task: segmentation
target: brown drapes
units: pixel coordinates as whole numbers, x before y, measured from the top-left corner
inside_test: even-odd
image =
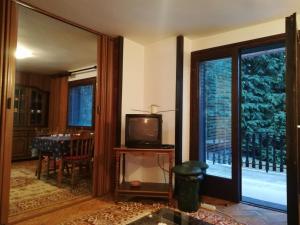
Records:
[[[49,106],[49,116],[48,125],[50,130],[64,131],[66,129],[67,123],[67,115],[68,93],[68,79],[67,75],[62,77],[56,77],[51,79],[50,87]]]

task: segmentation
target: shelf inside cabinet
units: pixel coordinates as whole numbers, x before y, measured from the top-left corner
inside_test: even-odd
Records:
[[[141,193],[144,195],[149,195],[153,194],[165,196],[168,196],[169,188],[169,184],[161,183],[157,183],[143,182],[142,181],[140,186],[131,186],[130,182],[125,182],[121,183],[118,189],[119,193],[134,193],[135,195]]]

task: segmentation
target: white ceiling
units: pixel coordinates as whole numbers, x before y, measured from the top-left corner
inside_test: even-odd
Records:
[[[96,64],[97,50],[97,36],[93,34],[69,25],[20,6],[18,9],[19,13],[18,24],[18,43],[32,51],[33,57],[22,59],[17,59],[17,71],[31,73],[48,75],[87,67]]]
[[[172,35],[177,35],[182,34],[192,39],[198,37],[205,36],[245,26],[252,25],[276,19],[285,17],[295,12],[300,13],[300,0],[50,0],[24,0],[24,1],[47,11],[103,33],[111,35],[121,35],[138,42],[144,44],[150,43]]]

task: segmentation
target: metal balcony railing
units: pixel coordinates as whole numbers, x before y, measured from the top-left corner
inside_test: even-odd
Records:
[[[245,167],[261,170],[265,170],[267,172],[271,171],[282,172],[286,172],[286,149],[285,136],[283,135],[263,133],[259,132],[253,133],[247,133],[242,135],[241,140],[242,166]],[[218,163],[231,165],[232,161],[232,152],[231,139],[228,138],[224,139],[218,139],[210,137],[210,139],[206,141],[206,159],[212,161],[213,164]]]

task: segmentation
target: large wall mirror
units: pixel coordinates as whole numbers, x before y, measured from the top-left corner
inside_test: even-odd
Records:
[[[52,18],[21,5],[17,5],[18,19],[16,61],[16,74],[15,78],[13,128],[9,218],[10,223],[23,220],[68,204],[73,204],[91,196],[91,183],[92,179],[95,113],[95,87],[97,72],[97,41],[98,35],[86,31]],[[74,146],[80,137],[81,143],[86,143],[89,149],[81,150],[83,144]],[[76,157],[82,157],[79,163]]]

